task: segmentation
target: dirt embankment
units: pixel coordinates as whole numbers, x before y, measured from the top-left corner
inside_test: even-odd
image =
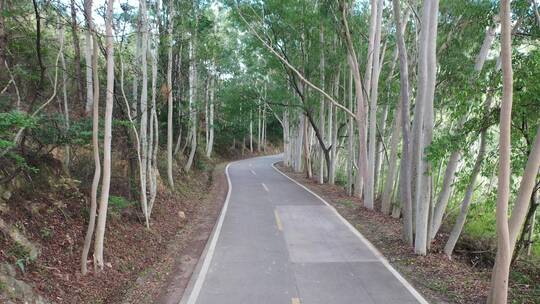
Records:
[[[16,243],[6,234],[0,232],[0,265],[14,265],[10,269],[16,279],[29,284],[37,294],[53,303],[168,303],[181,296],[184,288],[212,230],[227,191],[227,185],[224,173],[225,162],[216,166],[208,163],[203,170],[195,170],[189,174],[177,174],[175,189],[171,190],[159,183],[158,195],[152,215],[151,229],[147,230],[143,224],[143,219],[137,203],[126,200],[122,203],[109,205],[105,244],[105,255],[106,269],[102,272],[80,276],[80,255],[88,218],[88,204],[85,189],[80,189],[80,183],[73,179],[62,177],[61,173],[41,170],[38,180],[34,180],[21,190],[14,192],[0,215],[11,227],[15,227],[39,248],[40,255],[35,259],[30,259],[27,250]],[[121,167],[114,172],[111,195],[117,198],[128,197]],[[9,294],[6,285],[0,284],[0,302],[23,302]],[[88,261],[89,270],[93,268],[92,262]],[[47,185],[40,188],[36,185]]]
[[[335,207],[337,211],[361,232],[370,242],[374,244],[396,269],[401,273],[432,303],[485,303],[489,288],[491,265],[484,263],[479,263],[478,258],[471,250],[459,249],[450,261],[444,254],[443,249],[448,235],[443,232],[431,246],[430,254],[423,256],[415,255],[412,248],[404,243],[402,239],[402,225],[401,220],[386,216],[379,212],[364,208],[358,198],[348,196],[343,187],[328,184],[320,185],[315,181],[308,179],[301,173],[293,173],[290,169],[279,165],[280,170],[318,194]],[[510,296],[512,303],[540,303],[540,273],[532,268],[525,265],[517,265],[513,270],[513,276],[510,283]]]

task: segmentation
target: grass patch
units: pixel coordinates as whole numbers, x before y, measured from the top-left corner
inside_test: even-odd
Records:
[[[351,208],[355,207],[354,206],[354,202],[352,200],[346,199],[342,199],[344,200],[339,200],[338,202],[346,207]]]

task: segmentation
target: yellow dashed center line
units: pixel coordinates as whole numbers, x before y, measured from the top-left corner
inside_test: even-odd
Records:
[[[281,221],[279,216],[277,210],[274,210],[275,219],[278,230],[282,231],[283,229]],[[293,303],[295,303],[294,301]],[[299,301],[298,303],[300,303]]]

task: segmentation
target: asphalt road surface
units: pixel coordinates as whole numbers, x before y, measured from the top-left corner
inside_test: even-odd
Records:
[[[229,192],[217,224],[180,303],[185,304],[299,304],[398,303],[402,304],[417,303],[427,303],[418,292],[399,275],[367,240],[322,199],[276,170],[272,164],[281,161],[281,155],[249,159],[232,163],[227,168]]]

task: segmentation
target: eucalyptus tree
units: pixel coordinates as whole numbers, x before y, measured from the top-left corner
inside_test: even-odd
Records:
[[[98,269],[103,269],[104,265],[104,259],[103,255],[105,230],[109,197],[111,174],[111,161],[112,122],[114,95],[114,42],[112,25],[113,21],[113,10],[114,0],[109,0],[107,4],[105,24],[106,28],[106,73],[107,77],[106,86],[106,103],[104,121],[103,167],[103,174],[98,216],[96,226],[94,248],[94,266]]]
[[[197,129],[198,123],[198,115],[197,104],[196,104],[198,96],[198,78],[197,55],[197,44],[199,17],[199,7],[198,0],[194,0],[192,3],[192,12],[195,17],[195,24],[190,33],[189,48],[189,104],[190,130],[189,139],[191,148],[190,150],[188,159],[184,167],[185,172],[189,172],[191,169],[197,148],[197,143],[198,133]]]
[[[167,175],[169,186],[174,187],[173,172],[173,104],[172,73],[173,67],[173,28],[175,13],[174,15],[175,10],[174,5],[172,0],[169,0],[168,8],[169,12],[169,16],[167,32],[167,36],[169,44],[167,54],[167,106],[168,104],[167,111]]]
[[[93,0],[85,0],[84,5],[87,27],[86,33],[85,50],[86,64],[87,104],[92,105],[92,146],[94,162],[94,174],[91,188],[90,201],[89,220],[84,242],[81,259],[81,272],[83,275],[87,273],[87,261],[92,239],[94,234],[97,208],[98,192],[99,183],[101,178],[101,165],[99,147],[99,98],[100,94],[99,85],[98,60],[97,40],[94,32],[92,15],[93,5]]]

